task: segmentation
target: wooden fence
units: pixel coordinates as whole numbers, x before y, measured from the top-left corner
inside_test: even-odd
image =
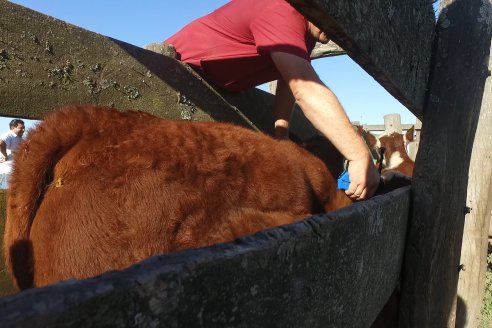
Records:
[[[297,224],[270,230],[226,244],[217,245],[209,248],[179,252],[151,258],[125,271],[108,273],[97,278],[80,281],[70,281],[0,299],[0,327],[65,327],[73,325],[83,327],[131,326],[196,327],[369,327],[376,317],[398,283],[399,268],[402,263],[405,236],[410,199],[408,187],[383,196],[378,196],[365,203],[328,214],[313,217]]]
[[[412,188],[404,188],[332,213],[316,216],[294,225],[273,229],[226,244],[154,257],[123,271],[108,273],[92,279],[66,282],[5,297],[0,299],[0,327],[130,326],[245,327],[369,327],[403,276],[398,321],[401,327],[449,327],[462,320],[473,320],[476,315],[472,297],[462,294],[457,298],[461,244],[465,215],[488,225],[490,206],[483,202],[490,193],[491,164],[485,165],[486,178],[474,182],[479,191],[467,200],[467,189],[469,166],[475,170],[483,153],[490,153],[491,141],[483,132],[491,124],[489,58],[492,23],[484,13],[490,12],[490,2],[478,0],[442,0],[443,11],[434,36],[434,16],[430,0],[411,2],[402,0],[354,1],[332,0],[288,0],[302,13],[324,31],[393,95],[423,121],[422,136]],[[58,105],[83,102],[146,110],[163,117],[196,120],[225,120],[270,133],[273,120],[271,113],[272,96],[258,90],[240,94],[218,93],[186,66],[168,57],[77,28],[5,1],[0,1],[0,115],[38,119]]]
[[[90,280],[65,282],[54,286],[28,291],[0,299],[0,327],[84,325],[88,326],[181,325],[192,327],[221,325],[230,327],[259,326],[323,326],[327,324],[367,327],[373,322],[398,284],[409,212],[410,192],[408,188],[376,197],[370,201],[339,212],[311,218],[299,224],[275,229],[228,244],[156,257],[121,272],[109,273]],[[171,58],[86,31],[5,1],[0,0],[0,26],[7,34],[2,36],[2,43],[7,39],[3,60],[8,68],[22,67],[22,77],[11,70],[0,70],[0,81],[12,89],[7,98],[0,88],[0,114],[38,119],[58,105],[82,102],[111,105],[123,109],[131,108],[149,111],[158,116],[177,119],[229,121],[268,133],[272,133],[273,121],[271,111],[274,96],[256,89],[242,94],[218,93],[185,65]],[[33,85],[28,102],[22,91]],[[61,76],[45,73],[61,71],[67,73]],[[79,67],[77,74],[69,68],[75,64]],[[50,45],[48,53],[45,49],[46,43]],[[15,43],[15,49],[7,46]],[[139,91],[130,94],[126,90]]]

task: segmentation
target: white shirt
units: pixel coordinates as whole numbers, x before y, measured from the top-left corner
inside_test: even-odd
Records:
[[[11,130],[0,135],[0,140],[4,141],[6,143],[7,155],[9,155],[13,152],[15,151],[19,144],[22,140],[22,138],[17,135]]]

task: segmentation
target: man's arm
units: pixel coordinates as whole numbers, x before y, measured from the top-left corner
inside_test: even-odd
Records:
[[[345,191],[347,195],[353,199],[360,200],[371,197],[375,192],[379,183],[379,175],[373,163],[372,158],[363,140],[353,128],[346,114],[334,93],[324,85],[308,61],[300,57],[288,53],[272,52],[271,57],[293,95],[295,100],[309,121],[326,137],[330,140],[333,144],[349,162],[350,187]]]
[[[8,158],[6,151],[6,144],[4,140],[0,139],[0,163],[6,161]]]
[[[289,120],[294,106],[295,100],[287,84],[280,78],[277,82],[275,102],[274,108],[275,120],[275,136],[280,139],[284,138],[288,138]]]

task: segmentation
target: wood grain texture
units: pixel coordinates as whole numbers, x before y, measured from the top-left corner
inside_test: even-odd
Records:
[[[256,89],[240,94],[218,93],[188,66],[170,57],[137,47],[127,43],[85,30],[65,22],[4,0],[0,0],[0,115],[37,119],[43,118],[45,114],[60,106],[82,104],[104,105],[121,109],[142,110],[164,118],[203,121],[226,121],[273,134],[273,114],[267,116],[273,105],[273,96]]]
[[[291,4],[316,25],[323,30],[356,62],[384,87],[391,94],[418,117],[422,117],[427,84],[430,67],[431,51],[434,34],[434,15],[431,0],[410,1],[398,0],[380,0],[376,1],[360,0],[353,1],[335,0],[288,0]]]
[[[442,10],[439,18],[429,94],[424,113],[420,147],[417,155],[412,187],[413,195],[413,213],[410,227],[403,274],[402,301],[400,305],[400,327],[454,327],[457,285],[460,272],[460,259],[464,222],[468,212],[466,200],[472,147],[484,141],[474,142],[480,135],[476,134],[480,113],[486,109],[482,107],[482,99],[485,93],[485,84],[490,75],[488,64],[491,42],[491,21],[482,18],[484,5],[490,2],[478,0],[442,1]],[[484,189],[484,194],[478,197],[479,202],[486,201],[488,191]],[[485,207],[485,204],[475,204],[475,208]],[[490,175],[482,178],[490,180]]]

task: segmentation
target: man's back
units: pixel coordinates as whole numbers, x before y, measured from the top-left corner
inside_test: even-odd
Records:
[[[284,0],[272,0],[267,2],[263,0],[233,0],[210,14],[192,22],[176,34],[164,42],[175,47],[181,61],[188,63],[204,75],[206,79],[220,87],[233,91],[241,91],[272,80],[279,79],[280,75],[269,55],[271,51],[281,51],[291,53],[309,60],[309,54],[315,43],[314,39],[307,34],[308,23],[306,19]]]

